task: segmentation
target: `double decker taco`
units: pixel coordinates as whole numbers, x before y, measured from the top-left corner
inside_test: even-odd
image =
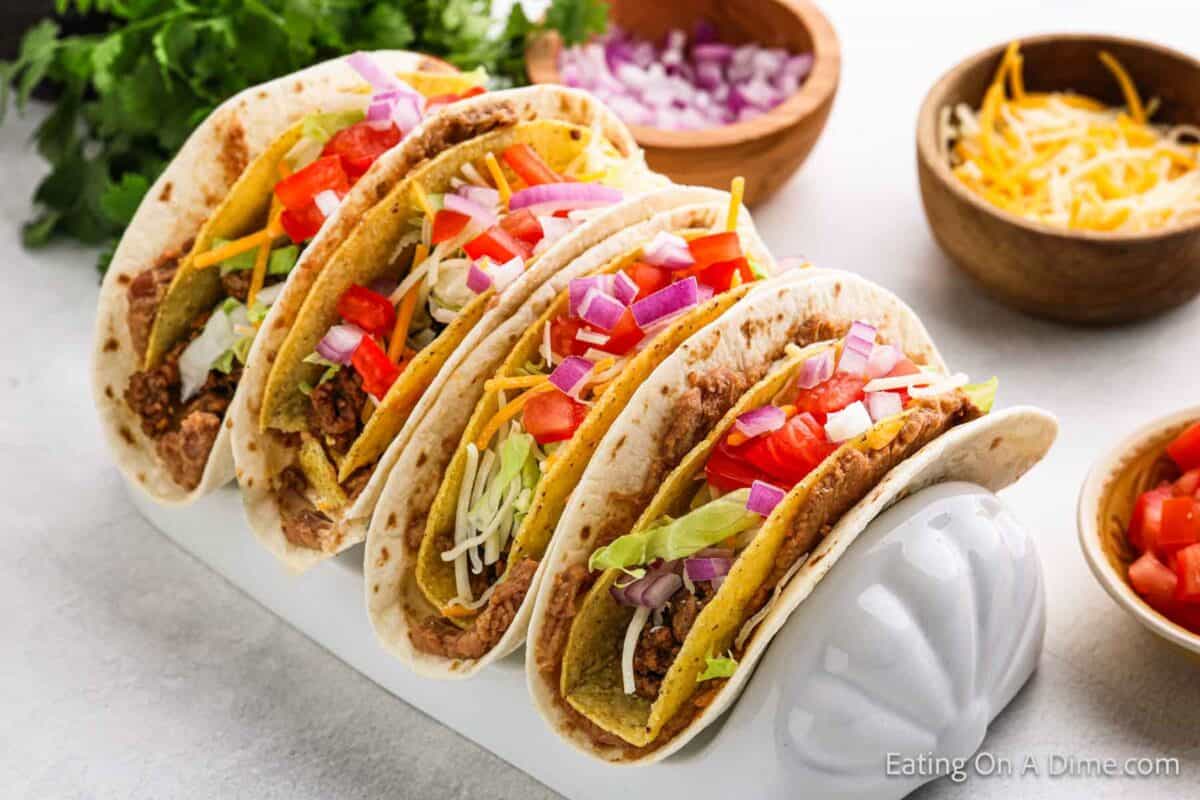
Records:
[[[449,462],[420,445],[394,468],[372,525],[366,563],[370,614],[383,644],[409,665],[433,677],[466,677],[522,643],[539,565],[563,508],[596,446],[639,385],[680,343],[729,309],[776,268],[740,205],[739,181],[731,195],[711,192],[709,202],[679,206],[620,232],[578,259],[556,293],[543,292],[549,301],[497,366],[476,361],[471,370],[484,378],[482,394],[464,425],[450,413],[432,414],[421,424],[430,439],[461,432]],[[431,503],[427,485],[439,486]]]
[[[1007,484],[1041,457],[1053,436],[1053,420],[1029,408],[984,420],[992,405],[996,380],[971,385],[962,373],[949,374],[917,318],[897,298],[859,277],[816,270],[807,279],[779,288],[766,286],[695,337],[640,389],[631,409],[603,440],[560,523],[560,532],[534,607],[526,671],[536,704],[548,722],[579,749],[606,760],[629,763],[658,760],[682,746],[732,702],[775,631],[871,518],[883,496],[897,497],[907,474],[936,459],[952,432],[985,442],[978,426],[1005,432],[968,451],[986,467],[970,474],[995,489]],[[750,387],[729,404],[704,410],[695,393],[663,394],[671,383],[729,382],[738,378]],[[654,449],[684,428],[694,445],[669,469],[655,462]],[[787,351],[780,361],[769,358],[782,343]],[[799,337],[784,322],[802,325]],[[731,341],[741,347],[716,352]]]
[[[222,105],[200,126],[147,195],[117,248],[101,293],[94,364],[96,402],[119,465],[129,478],[160,502],[186,503],[233,478],[226,416],[257,328],[287,286],[301,293],[310,281],[288,279],[296,272],[321,266],[305,254],[322,229],[347,224],[375,201],[370,167],[418,126],[422,117],[482,91],[482,74],[459,74],[444,63],[412,53],[386,51],[329,62],[248,90]],[[364,77],[387,88],[372,95]]]
[[[303,569],[361,540],[390,465],[451,371],[497,326],[520,310],[537,287],[580,254],[653,206],[634,198],[666,181],[647,169],[625,126],[590,95],[558,87],[542,86],[498,92],[458,102],[411,137],[454,141],[453,146],[412,150],[413,162],[379,196],[378,203],[328,252],[322,269],[292,312],[268,323],[251,353],[245,394],[234,406],[234,454],[248,519],[259,540],[290,567]]]

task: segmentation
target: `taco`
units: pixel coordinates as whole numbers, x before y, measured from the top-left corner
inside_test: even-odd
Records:
[[[456,363],[499,324],[517,311],[544,280],[647,206],[633,197],[666,181],[647,169],[624,124],[588,95],[558,87],[534,87],[493,93],[459,103],[410,137],[454,136],[454,147],[427,149],[423,158],[399,171],[377,203],[328,255],[310,290],[266,329],[250,356],[248,394],[235,407],[234,459],[251,528],[269,549],[292,567],[304,568],[361,540],[380,488],[398,451]]]
[[[433,113],[459,97],[481,92],[482,74],[458,74],[443,63],[411,53],[383,52],[324,64],[246,91],[223,105],[200,126],[147,195],[117,249],[101,294],[95,363],[96,401],[121,469],[160,502],[185,503],[233,478],[227,429],[222,425],[256,330],[304,258],[305,250],[330,217],[354,218],[373,203],[369,168],[419,123],[421,114]],[[356,69],[389,83],[390,103],[372,95]]]
[[[897,298],[859,277],[816,270],[805,279],[780,287],[764,286],[691,340],[640,388],[625,416],[608,432],[565,513],[533,611],[526,671],[536,704],[552,726],[585,752],[615,762],[656,761],[684,744],[730,703],[782,618],[834,562],[855,535],[842,523],[857,505],[883,491],[893,473],[911,460],[935,458],[940,439],[953,429],[970,426],[990,410],[996,381],[970,385],[963,374],[948,374],[917,318]],[[730,402],[704,406],[702,392],[663,393],[669,384],[737,383],[749,387]],[[669,467],[656,460],[663,450],[677,452],[681,441],[690,445]],[[772,358],[785,345],[782,361]]]
[[[397,464],[375,519],[366,562],[368,584],[417,584],[422,598],[401,602],[401,591],[369,595],[372,618],[382,640],[397,656],[431,676],[465,677],[521,644],[539,563],[567,499],[597,444],[643,379],[684,340],[732,306],[775,267],[733,193],[705,203],[678,207],[616,234],[572,264],[573,274],[519,337],[498,368],[476,363],[471,368],[485,376],[482,395],[464,426],[432,414],[422,425],[435,435],[461,432],[450,463],[420,451],[417,465]],[[413,526],[409,546],[397,540],[398,514],[425,524]],[[436,485],[441,483],[431,503],[423,498],[426,482]],[[371,557],[390,547],[397,559]]]

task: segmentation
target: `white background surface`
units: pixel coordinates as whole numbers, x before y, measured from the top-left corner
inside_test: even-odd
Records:
[[[0,314],[7,338],[0,381],[0,490],[5,516],[0,576],[0,787],[15,797],[179,797],[544,796],[543,787],[398,701],[309,642],[156,534],[135,512],[106,458],[88,394],[87,363],[97,284],[92,255],[66,246],[29,254],[18,248],[18,227],[42,167],[27,144],[32,118],[0,128]],[[1054,30],[1106,31],[1147,38],[1200,54],[1200,14],[1193,3],[1042,2],[877,2],[837,0],[826,7],[844,45],[843,82],[830,124],[805,169],[755,217],[777,256],[803,253],[819,264],[856,270],[898,291],[921,313],[951,365],[977,376],[1001,375],[1001,403],[1035,402],[1059,414],[1063,433],[1048,460],[1004,498],[1037,534],[1046,571],[1049,619],[1045,654],[1033,681],[995,726],[984,748],[1009,758],[1175,756],[1184,771],[1180,779],[972,778],[959,786],[943,780],[917,793],[921,797],[1194,797],[1200,776],[1200,667],[1169,649],[1117,609],[1091,578],[1075,542],[1074,501],[1088,466],[1111,442],[1146,420],[1197,401],[1196,353],[1200,303],[1145,324],[1102,330],[1070,328],[1029,319],[987,300],[941,256],[927,233],[916,190],[913,131],[919,101],[937,76],[970,52],[1014,36]],[[550,749],[540,756],[554,763],[567,751]],[[617,795],[623,772],[608,785]]]

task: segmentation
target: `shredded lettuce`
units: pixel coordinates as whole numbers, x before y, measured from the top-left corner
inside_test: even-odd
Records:
[[[981,412],[985,414],[989,413],[994,403],[998,387],[998,377],[993,377],[985,382],[963,386],[962,391]]]
[[[741,489],[729,493],[687,513],[683,516],[643,531],[621,536],[610,544],[593,552],[589,560],[589,570],[599,570],[612,568],[625,569],[648,564],[656,559],[672,560],[688,556],[760,524],[763,517],[745,508],[750,489]]]
[[[512,433],[502,443],[499,448],[500,467],[495,476],[491,478],[485,491],[469,511],[472,522],[480,529],[498,512],[511,483],[515,480],[522,480],[526,462],[533,460],[532,449],[534,445],[533,437],[526,433]]]
[[[264,320],[269,311],[269,307],[256,299],[253,305],[248,309],[247,313],[248,321],[253,324],[257,324]]]
[[[301,381],[299,385],[299,390],[306,396],[310,395],[315,388],[323,384],[332,378],[341,369],[340,365],[333,364],[327,368],[315,386],[306,381]]]
[[[211,366],[212,369],[227,375],[232,371],[235,354],[234,347],[226,350],[215,360]]]
[[[323,145],[339,131],[365,119],[365,113],[360,109],[351,109],[342,111],[310,114],[302,121],[302,137],[316,141]]]
[[[706,668],[697,678],[697,683],[717,678],[727,678],[732,676],[737,667],[737,661],[730,655],[715,658],[710,656],[706,657]]]
[[[288,275],[299,259],[300,247],[294,244],[272,250],[269,258],[267,270],[267,275]]]

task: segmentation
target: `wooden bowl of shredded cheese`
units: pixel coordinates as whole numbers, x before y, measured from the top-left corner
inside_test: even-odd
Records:
[[[919,179],[924,206],[934,237],[950,257],[999,299],[1033,314],[1072,322],[1105,323],[1143,318],[1189,301],[1200,291],[1200,61],[1165,47],[1118,37],[1094,35],[1045,35],[997,46],[964,61],[940,79],[926,97],[919,115],[917,137]]]

